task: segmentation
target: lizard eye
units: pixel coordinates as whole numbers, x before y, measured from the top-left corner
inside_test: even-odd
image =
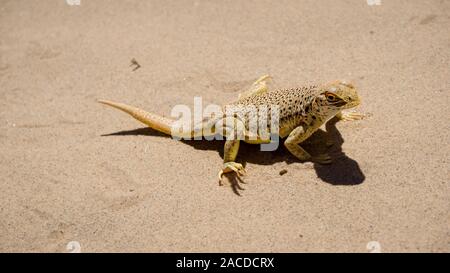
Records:
[[[331,102],[335,102],[336,100],[336,96],[334,94],[328,93],[327,92],[326,97],[327,101]]]

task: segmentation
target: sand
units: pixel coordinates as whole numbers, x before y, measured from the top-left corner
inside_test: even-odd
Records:
[[[382,252],[450,252],[449,86],[450,1],[381,0],[381,5],[370,6],[364,0],[330,1],[84,1],[72,6],[63,1],[15,1],[1,1],[0,11],[0,252],[65,252],[69,241],[78,241],[83,252],[369,252],[368,245],[379,245]],[[223,142],[177,142],[151,130],[124,114],[96,103],[96,99],[109,99],[128,103],[168,116],[176,104],[193,106],[193,96],[201,96],[205,105],[212,103],[222,104],[231,101],[263,73],[273,75],[273,87],[283,88],[322,83],[337,79],[351,79],[359,89],[363,102],[359,110],[370,116],[363,121],[331,123],[311,139],[309,149],[322,149],[330,137],[336,143],[329,151],[335,158],[335,164],[327,166],[299,162],[282,147],[276,152],[261,152],[256,145],[241,145],[238,161],[245,162],[248,174],[243,183],[218,186],[217,173],[222,164]],[[134,71],[130,63],[133,58],[142,66]]]

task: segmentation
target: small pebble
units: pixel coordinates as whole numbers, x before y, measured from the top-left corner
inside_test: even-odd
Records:
[[[285,169],[284,169],[280,171],[279,174],[280,175],[282,176],[283,175],[287,173],[288,171]]]

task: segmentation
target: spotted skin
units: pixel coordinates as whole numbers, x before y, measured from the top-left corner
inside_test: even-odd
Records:
[[[244,167],[239,163],[235,162],[238,153],[241,140],[253,144],[268,143],[270,140],[267,135],[254,134],[250,129],[250,122],[255,116],[260,118],[261,113],[267,116],[267,133],[277,134],[282,138],[286,138],[284,145],[295,157],[302,161],[310,160],[324,164],[331,163],[331,158],[327,155],[321,155],[313,157],[299,145],[309,137],[323,124],[335,116],[343,120],[350,120],[361,119],[364,115],[357,113],[346,113],[341,111],[359,106],[360,101],[357,91],[353,84],[342,81],[336,81],[319,86],[313,86],[289,89],[269,90],[267,86],[270,76],[266,75],[254,82],[250,89],[240,94],[238,100],[223,106],[225,125],[233,132],[237,132],[238,121],[243,125],[244,131],[241,138],[237,137],[226,140],[224,148],[224,164],[218,176],[220,182],[224,173],[233,172],[240,176],[245,173]],[[107,101],[100,100],[99,102],[121,110],[125,112],[154,129],[169,134],[173,121],[128,105]],[[279,126],[276,132],[271,131],[271,111],[279,109]],[[204,134],[204,131],[193,131],[188,134],[192,136]],[[268,112],[260,112],[265,108]],[[211,120],[205,122],[212,123]]]

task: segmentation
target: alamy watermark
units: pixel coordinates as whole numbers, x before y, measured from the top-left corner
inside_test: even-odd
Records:
[[[176,118],[171,127],[171,134],[174,139],[197,140],[205,139],[208,140],[223,140],[224,136],[228,140],[232,140],[236,139],[261,145],[261,151],[273,151],[277,149],[279,145],[279,114],[280,110],[278,105],[229,105],[223,108],[218,105],[212,104],[208,105],[203,109],[202,97],[194,97],[194,107],[193,111],[186,105],[176,105],[171,112],[171,117]]]
[[[66,251],[67,249],[68,253],[81,253],[81,244],[77,241],[70,241],[66,246]]]
[[[368,242],[366,246],[367,250],[369,250],[370,253],[379,253],[383,252],[381,250],[381,244],[377,241],[371,241],[369,242]]]
[[[73,6],[77,6],[81,5],[81,0],[65,0],[68,5]]]
[[[377,6],[381,5],[381,0],[366,0],[368,5],[371,6]]]

